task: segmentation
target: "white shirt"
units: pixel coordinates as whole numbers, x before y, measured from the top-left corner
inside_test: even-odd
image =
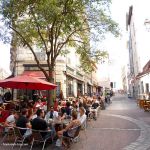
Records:
[[[6,120],[8,123],[8,124],[12,124],[15,123],[15,119],[14,115],[9,115],[11,116],[8,116]]]
[[[59,116],[57,111],[53,111],[53,116],[54,120],[55,118],[59,118],[57,117]],[[51,114],[50,110],[49,113],[48,111],[45,117],[45,118],[47,121],[50,117],[50,112]]]
[[[80,114],[79,112],[78,118],[82,125],[86,120],[87,117],[84,113],[81,117]]]
[[[35,114],[32,116],[32,120],[36,118],[37,118],[37,114]]]

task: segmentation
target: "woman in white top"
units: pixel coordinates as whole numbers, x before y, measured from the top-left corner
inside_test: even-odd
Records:
[[[14,111],[10,116],[8,116],[4,124],[6,126],[4,127],[14,126],[16,121],[17,120],[19,116],[17,112]]]
[[[76,130],[71,130],[69,129],[73,129],[73,128],[81,126],[81,122],[77,119],[77,115],[76,111],[73,111],[72,114],[72,121],[64,128],[66,129],[62,129],[62,130],[57,132],[58,138],[60,139],[58,139],[59,141],[62,136],[69,137],[74,137]],[[67,145],[65,145],[67,144],[63,141],[62,141],[65,146],[69,146]]]
[[[84,107],[80,107],[79,110],[78,118],[82,125],[83,124],[84,124],[86,120],[87,116],[86,116]]]

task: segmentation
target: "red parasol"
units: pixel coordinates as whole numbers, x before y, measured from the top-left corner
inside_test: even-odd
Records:
[[[8,88],[19,89],[26,89],[41,90],[51,90],[56,88],[58,86],[54,84],[53,84],[41,79],[35,77],[24,75],[20,76],[18,76],[11,78],[3,80],[0,81],[0,87]]]

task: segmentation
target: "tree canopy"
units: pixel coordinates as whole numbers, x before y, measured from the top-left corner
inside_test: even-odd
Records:
[[[3,31],[4,35],[2,35],[8,42],[8,37],[15,37],[14,41],[16,46],[23,46],[29,48],[33,54],[37,64],[40,69],[45,75],[48,80],[49,78],[49,74],[42,67],[36,55],[35,50],[35,45],[43,51],[46,55],[47,63],[49,71],[53,71],[55,64],[56,59],[59,55],[68,53],[70,47],[74,47],[79,55],[81,61],[81,65],[84,71],[93,71],[95,68],[95,64],[102,59],[107,56],[107,52],[94,49],[93,50],[91,46],[90,41],[100,41],[105,35],[108,31],[118,37],[118,26],[116,22],[111,19],[110,14],[109,7],[112,1],[108,0],[0,0],[0,14],[2,15],[1,19],[5,24],[5,29],[7,33]]]

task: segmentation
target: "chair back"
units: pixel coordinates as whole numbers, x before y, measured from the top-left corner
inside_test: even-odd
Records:
[[[5,129],[4,123],[0,123],[0,133],[3,133]]]
[[[38,130],[36,130],[32,129],[32,136],[35,141],[43,141],[43,138],[40,131]]]
[[[81,130],[81,126],[77,126],[76,131],[74,135],[74,138],[79,136],[80,130]]]
[[[78,136],[81,129],[81,125],[76,127],[75,127],[68,130],[68,133],[71,134],[71,137],[74,138]]]
[[[10,115],[10,111],[6,110],[4,110],[1,112],[0,121],[1,123],[6,121],[6,118]]]
[[[21,139],[23,138],[23,135],[21,134],[21,130],[25,130],[25,128],[15,127],[14,128],[14,132],[15,136],[16,136]]]
[[[81,125],[81,129],[84,130],[87,128],[87,117]]]

